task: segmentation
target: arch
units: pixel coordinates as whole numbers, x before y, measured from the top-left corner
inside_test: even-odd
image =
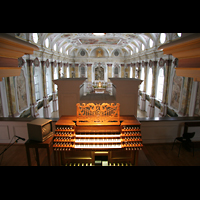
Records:
[[[90,57],[109,57],[109,53],[107,49],[103,47],[99,46],[97,47],[95,47],[91,50]],[[100,50],[97,52],[95,51]]]

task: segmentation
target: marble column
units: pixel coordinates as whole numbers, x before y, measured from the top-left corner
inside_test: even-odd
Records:
[[[33,67],[33,62],[35,61],[31,60],[27,60],[27,67],[28,75],[29,85],[30,97],[30,101],[31,115],[32,117],[36,117],[37,116],[36,107],[35,108],[36,104],[35,93],[34,78]]]
[[[87,64],[87,72],[88,82],[92,82],[92,68],[91,70],[92,64]]]
[[[124,78],[125,77],[125,73],[124,64],[121,64],[121,78]]]
[[[46,61],[41,61],[42,73],[43,87],[43,91],[44,97],[47,96],[46,85]]]
[[[170,75],[172,60],[165,60],[164,75],[164,81],[163,96],[162,101],[164,104],[168,104],[168,100],[169,88],[170,79]]]
[[[63,64],[64,66],[63,65],[64,69],[63,67],[64,78],[67,78],[67,69],[68,63],[65,63]]]
[[[76,78],[80,77],[78,75],[78,65],[80,64],[75,64],[75,78]]]
[[[157,61],[153,61],[153,66],[152,73],[153,77],[152,84],[152,92],[151,96],[155,97],[155,93],[156,79],[157,65]]]
[[[15,91],[13,94],[12,89],[13,87],[14,89],[12,81],[13,77],[5,77],[5,81],[6,91],[7,99],[8,107],[9,117],[14,117],[14,112],[15,114],[14,108],[15,99],[13,95],[14,93],[15,95]],[[16,109],[15,107],[15,111]],[[16,107],[16,104],[15,106]]]
[[[54,79],[54,65],[56,65],[56,61],[52,62],[51,63],[51,75],[53,81]],[[52,93],[55,92],[54,85],[55,85],[52,80]]]

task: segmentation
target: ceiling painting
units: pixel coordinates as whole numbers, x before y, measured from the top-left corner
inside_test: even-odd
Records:
[[[120,39],[118,38],[100,38],[96,39],[92,38],[83,38],[79,39],[82,44],[84,45],[93,44],[97,45],[102,44],[113,45],[117,45]]]

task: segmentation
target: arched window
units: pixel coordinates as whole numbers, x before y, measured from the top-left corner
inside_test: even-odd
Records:
[[[57,45],[55,43],[53,47],[54,49],[55,52],[57,49]]]
[[[36,44],[38,41],[38,34],[37,33],[33,33],[32,36],[33,36],[33,40]]]
[[[147,94],[151,95],[151,94],[152,90],[151,92],[152,88],[152,79],[153,77],[152,72],[152,68],[149,68],[148,78],[147,87]]]
[[[133,76],[133,69],[134,68],[130,67],[130,78],[134,77]]]
[[[161,33],[160,36],[160,42],[161,44],[165,42],[166,38],[166,34],[165,33]]]
[[[117,66],[114,68],[114,77],[118,77],[119,73],[119,70]]]
[[[143,91],[144,90],[144,67],[142,67],[141,70],[141,78],[139,79],[143,80],[143,81],[140,85],[140,90]]]
[[[139,71],[138,67],[136,67],[135,72],[135,78],[138,79],[138,71]]]
[[[85,77],[85,66],[81,66],[81,77]]]
[[[149,43],[150,48],[154,47],[153,46],[153,40],[151,39],[150,38]]]
[[[177,33],[178,37],[181,37],[182,35],[182,33]]]
[[[51,92],[51,84],[50,86],[51,82],[51,74],[50,69],[52,68],[46,68],[46,84],[47,94],[48,96]]]
[[[158,78],[157,89],[157,93],[156,98],[161,101],[162,101],[163,95],[164,81],[164,72],[163,68],[160,68],[159,71]]]
[[[50,47],[49,46],[49,40],[50,39],[46,38],[45,43],[46,48]]]
[[[145,48],[145,47],[143,43],[142,46],[142,52]]]
[[[40,68],[39,67],[35,67],[34,70],[34,79],[35,93],[35,97],[36,101],[40,100],[41,98],[41,93],[40,90],[41,92],[40,87],[41,84],[40,77],[41,79],[40,74],[41,76]]]

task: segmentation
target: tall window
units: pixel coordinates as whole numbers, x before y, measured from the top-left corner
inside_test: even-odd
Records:
[[[133,70],[131,66],[130,68],[130,78],[134,77],[133,76]]]
[[[39,67],[35,67],[34,72],[35,70],[34,74],[34,78],[35,92],[35,97],[36,101],[37,101],[41,99],[40,90],[40,68]]]
[[[81,66],[81,71],[80,69],[81,73],[81,77],[85,77],[85,66]]]
[[[46,84],[47,94],[48,96],[51,92],[51,84],[50,86],[51,82],[51,75],[50,68],[46,68]]]
[[[160,42],[161,44],[165,42],[166,38],[166,34],[165,33],[161,33],[160,36]]]
[[[54,67],[54,80],[58,79],[58,72],[57,67]],[[54,88],[57,93],[57,86],[58,85],[54,84]]]
[[[119,74],[119,70],[117,66],[114,68],[114,77],[120,77],[118,76]]]
[[[135,74],[135,78],[138,79],[138,71],[139,71],[138,67],[136,67]]]
[[[36,44],[38,41],[38,34],[37,33],[33,33],[32,36],[33,36],[33,40]]]
[[[49,46],[49,40],[50,39],[46,38],[45,43],[46,48],[50,47]]]
[[[156,96],[158,100],[162,101],[163,94],[164,82],[164,72],[163,68],[160,68],[158,76],[157,91],[157,96]]]
[[[152,79],[153,77],[152,72],[152,68],[149,68],[148,78],[147,89],[147,94],[151,95],[152,85]]]
[[[140,85],[140,90],[143,91],[144,90],[144,67],[142,67],[141,70],[141,78],[139,79],[143,80],[143,81]]]

